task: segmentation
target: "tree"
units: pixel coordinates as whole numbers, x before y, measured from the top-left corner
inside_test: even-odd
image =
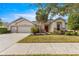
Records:
[[[79,12],[79,4],[77,3],[69,3],[71,4],[67,3],[58,3],[54,4],[56,3],[52,4],[53,3],[47,5],[50,6],[51,10],[51,13],[57,15],[65,16],[65,15],[69,16],[69,14],[71,14],[73,12]],[[52,6],[53,6],[53,7],[52,8]]]
[[[71,30],[75,30],[73,31],[78,30],[79,30],[79,4],[77,3],[73,3],[75,4],[71,3],[71,4],[66,3],[64,4],[56,4],[55,8],[50,11],[54,10],[53,11],[52,14],[54,14],[58,15],[58,14],[62,16],[68,16],[68,28]],[[51,6],[53,5],[51,4],[50,4]],[[51,16],[52,16],[52,15],[51,14]]]
[[[46,32],[45,29],[45,25],[49,19],[48,20],[50,13],[52,16],[52,17],[58,14],[57,13],[52,11],[56,11],[56,9],[57,3],[52,3],[54,4],[36,4],[38,5],[38,9],[36,13],[36,19],[38,23],[39,27],[38,25],[40,32]],[[50,15],[50,17],[51,17],[51,16]]]
[[[39,9],[36,14],[36,19],[38,23],[39,28],[39,32],[45,32],[45,27],[44,29],[45,26],[45,22],[48,20],[44,19],[45,17],[45,13],[44,15],[45,10],[41,9]]]
[[[1,19],[0,20],[0,27],[2,27],[3,23]]]
[[[60,4],[62,3],[52,3],[50,4],[38,4],[39,7],[37,8],[39,8],[37,12],[36,13],[36,19],[39,25],[40,32],[45,32],[45,24],[48,20],[49,17],[47,17],[51,14],[52,17],[50,18],[52,18],[57,15],[66,16],[70,16],[71,14],[71,13],[75,12],[73,13],[79,12],[79,4],[75,4],[71,3],[72,4],[64,3]]]
[[[79,30],[79,13],[74,13],[70,14],[70,15],[68,19],[68,29],[73,30]]]
[[[37,12],[36,13],[36,19],[38,23],[39,31],[40,32],[46,32],[45,27],[46,22],[48,21],[48,17],[50,12],[50,9],[45,8],[41,5],[43,4],[38,4],[39,6],[39,8]]]
[[[71,9],[71,5],[73,4],[66,4],[62,3],[64,4],[58,3],[52,3],[54,4],[50,3],[52,4],[47,4],[47,9],[48,7],[51,8],[51,12],[53,16],[56,15],[63,15],[61,16],[67,15],[67,12],[68,14]]]

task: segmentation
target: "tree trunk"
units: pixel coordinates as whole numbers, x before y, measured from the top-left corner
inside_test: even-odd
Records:
[[[39,26],[39,32],[41,33],[45,33],[46,32],[45,28],[45,24],[44,23],[40,23]]]
[[[46,31],[45,28],[45,24],[43,23],[41,27],[43,33],[47,32]]]

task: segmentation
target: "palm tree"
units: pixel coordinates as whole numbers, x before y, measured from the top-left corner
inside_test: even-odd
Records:
[[[44,10],[43,9],[39,9],[36,14],[36,18],[39,28],[40,33],[41,32],[45,32],[45,27],[44,29],[45,24],[46,23],[44,22],[48,20],[44,19],[45,18],[45,14],[43,14]]]
[[[39,30],[39,32],[44,32],[45,33],[46,32],[45,27],[46,22],[47,24],[49,13],[50,13],[50,9],[44,8],[43,8],[41,4],[38,5],[40,6],[37,12],[36,13],[36,19],[38,24]]]
[[[39,8],[36,13],[36,19],[38,23],[39,31],[42,32],[46,32],[45,27],[46,24],[48,20],[48,19],[50,12],[52,17],[58,14],[58,10],[59,12],[57,5],[59,4],[55,3],[52,3],[54,4],[44,4],[44,7],[42,4],[38,4],[38,8]]]

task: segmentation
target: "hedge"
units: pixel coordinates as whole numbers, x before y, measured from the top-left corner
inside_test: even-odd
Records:
[[[10,31],[6,28],[0,28],[0,34],[9,33]]]

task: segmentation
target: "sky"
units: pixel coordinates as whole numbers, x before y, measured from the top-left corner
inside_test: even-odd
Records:
[[[29,3],[0,3],[0,18],[1,18],[3,22],[11,22],[21,17],[23,17],[31,21],[35,21],[36,12],[38,8],[37,4]],[[65,16],[64,18],[66,18]]]
[[[30,21],[34,21],[35,19],[35,14],[37,10],[37,8],[38,8],[36,4],[32,4],[24,3],[0,3],[0,17],[2,20],[2,21],[6,22],[10,22],[19,18],[19,17],[23,17],[30,20]]]

